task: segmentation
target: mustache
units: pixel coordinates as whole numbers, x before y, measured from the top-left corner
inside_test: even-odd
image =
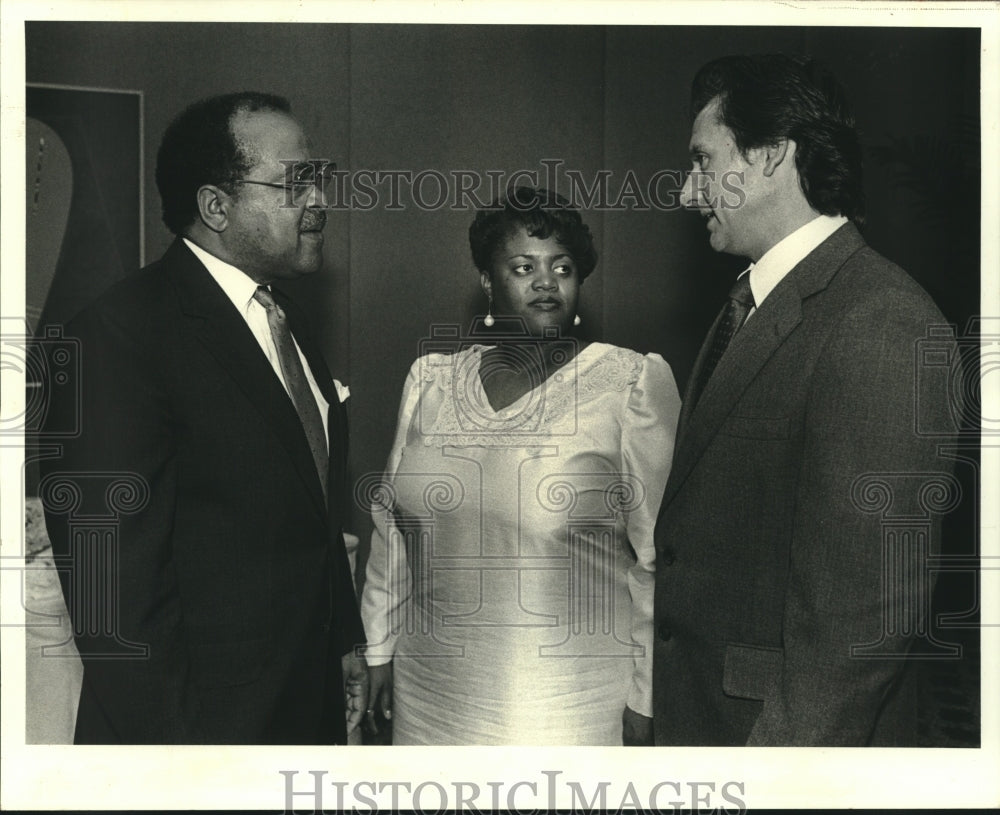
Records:
[[[300,227],[300,231],[318,231],[323,229],[326,223],[326,213],[322,210],[307,209],[304,212]]]

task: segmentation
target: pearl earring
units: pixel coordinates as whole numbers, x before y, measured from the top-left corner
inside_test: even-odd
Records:
[[[484,325],[488,327],[492,327],[495,323],[495,320],[492,314],[492,305],[493,301],[491,295],[488,295],[489,300],[488,307],[488,312],[486,316],[483,321]]]
[[[574,318],[573,323],[574,326],[579,326],[582,322],[582,321],[581,317],[577,314]]]

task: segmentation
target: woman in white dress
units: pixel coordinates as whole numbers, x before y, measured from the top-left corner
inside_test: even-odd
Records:
[[[414,361],[404,386],[395,440],[385,475],[368,486],[375,525],[362,602],[371,679],[369,722],[377,711],[392,719],[394,744],[651,744],[651,667],[655,520],[669,470],[680,400],[670,368],[661,357],[600,343],[582,343],[572,338],[580,286],[598,259],[588,227],[560,195],[523,186],[477,214],[469,232],[472,251],[490,307],[484,323],[494,328],[481,344],[469,339],[453,353],[428,354]]]

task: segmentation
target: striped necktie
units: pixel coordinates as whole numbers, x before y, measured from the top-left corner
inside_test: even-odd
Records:
[[[269,326],[277,351],[284,380],[305,432],[320,479],[323,495],[326,500],[329,457],[325,432],[317,403],[310,387],[284,311],[275,301],[270,291],[265,286],[259,286],[254,295],[254,299],[263,306],[266,311]]]
[[[722,317],[713,338],[709,353],[699,375],[694,393],[691,395],[692,405],[696,404],[707,383],[733,338],[745,321],[750,312],[755,306],[754,298],[750,286],[750,273],[744,273],[738,279],[729,294],[729,298],[723,310]]]

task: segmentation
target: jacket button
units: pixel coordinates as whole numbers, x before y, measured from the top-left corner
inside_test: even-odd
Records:
[[[672,566],[676,560],[676,555],[673,549],[669,547],[664,547],[661,551],[661,559],[664,565],[668,566]]]
[[[664,641],[669,641],[672,637],[672,631],[667,621],[662,619],[657,628],[657,633],[660,639]]]

